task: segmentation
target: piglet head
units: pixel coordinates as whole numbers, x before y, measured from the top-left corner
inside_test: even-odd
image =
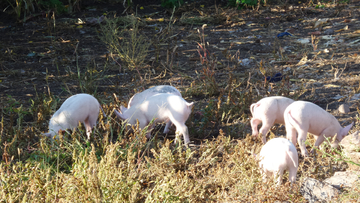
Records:
[[[126,110],[128,110],[126,107],[122,106],[120,106],[120,110],[123,114]]]
[[[336,138],[334,142],[331,146],[333,147],[337,147],[338,145],[345,136],[346,136],[353,125],[353,121],[350,125],[348,125],[340,130],[340,131],[336,136]]]
[[[48,132],[50,133],[43,133],[41,134],[50,138],[54,137],[53,136],[52,133]]]
[[[124,111],[121,112],[123,113],[121,113],[116,110],[114,110],[115,115],[120,119],[122,120],[126,120],[128,118],[124,115]],[[123,108],[127,109],[125,107],[121,106],[120,109],[125,109]]]

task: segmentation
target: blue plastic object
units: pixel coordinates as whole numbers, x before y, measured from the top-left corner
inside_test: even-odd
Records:
[[[277,35],[278,38],[283,38],[285,36],[291,36],[293,35],[288,32],[284,32]]]
[[[281,73],[276,73],[273,77],[269,76],[266,77],[266,80],[269,82],[277,82],[281,81],[283,77]]]

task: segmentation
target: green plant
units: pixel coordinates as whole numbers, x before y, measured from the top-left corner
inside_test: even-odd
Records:
[[[172,8],[176,7],[179,8],[183,3],[184,5],[184,1],[182,0],[161,0],[161,6],[167,8]]]
[[[258,5],[259,2],[257,2],[262,0],[228,0],[228,4],[227,5],[231,7],[236,7],[237,9],[241,9],[245,6],[254,6]]]
[[[37,122],[38,126],[41,126],[44,121],[48,118],[49,118],[52,113],[55,112],[58,107],[59,102],[59,98],[56,98],[52,95],[40,94],[36,94],[38,95],[34,99],[30,99],[31,104],[29,109],[32,115],[34,120]]]
[[[133,4],[132,0],[124,0],[123,3],[124,7],[126,2],[127,7],[133,6],[131,5]]]
[[[113,19],[107,19],[105,25],[101,26],[101,34],[100,39],[106,44],[108,49],[110,53],[114,53],[118,55],[122,61],[126,63],[127,67],[131,70],[136,69],[139,75],[140,79],[142,79],[140,74],[139,69],[143,64],[147,55],[150,44],[147,38],[139,32],[139,23],[135,21],[125,22],[125,26],[121,27],[117,25],[119,19],[115,18]]]
[[[106,64],[105,66],[100,69],[98,69],[96,64],[94,60],[93,63],[95,64],[87,64],[83,70],[80,69],[82,69],[79,64],[78,57],[77,48],[77,46],[75,50],[76,56],[76,72],[72,71],[70,67],[66,70],[71,79],[77,80],[80,88],[81,92],[90,94],[95,95],[96,95],[99,82],[111,77],[113,77],[113,75],[107,75],[106,73],[108,69]],[[72,94],[70,90],[67,86],[65,82],[68,79],[66,78],[63,79],[63,84],[64,84],[67,91],[71,94]]]
[[[37,3],[41,6],[47,9],[55,9],[57,12],[62,13],[66,12],[67,9],[65,7],[61,1],[57,0],[41,0]],[[70,1],[71,3],[71,0]]]
[[[81,0],[68,0],[69,4],[67,5],[66,9],[68,13],[73,13],[73,11],[74,13],[76,6],[79,11],[80,9]]]
[[[321,152],[322,157],[330,157],[332,161],[337,162],[346,162],[346,163],[355,165],[360,167],[360,163],[357,163],[355,162],[345,155],[343,151],[336,148],[331,147],[331,140],[334,138],[330,137],[325,137],[325,140],[323,144],[323,147],[320,148],[316,147],[309,142],[308,141],[304,142],[309,145],[318,152]],[[329,151],[325,150],[328,149],[329,149]]]
[[[197,50],[200,57],[200,61],[203,66],[202,73],[203,71],[203,77],[201,77],[202,80],[206,90],[210,96],[215,95],[219,93],[219,90],[218,85],[215,78],[215,71],[217,64],[217,59],[214,53],[212,56],[208,50],[207,51],[206,44],[204,30],[206,26],[206,24],[202,26],[202,31],[198,30],[199,35],[200,39],[200,43],[196,43],[198,44],[198,50]]]
[[[37,1],[35,0],[6,0],[13,9],[16,14],[18,20],[22,19],[21,18],[21,15],[23,15],[23,22],[25,22],[27,17],[33,12],[35,11],[35,4],[37,4]]]

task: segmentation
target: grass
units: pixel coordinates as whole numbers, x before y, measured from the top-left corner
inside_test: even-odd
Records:
[[[283,185],[276,187],[272,179],[263,182],[253,154],[259,153],[262,146],[261,141],[252,137],[249,125],[249,105],[265,96],[285,95],[289,96],[288,78],[274,86],[268,91],[269,83],[263,83],[262,69],[270,73],[272,66],[264,63],[251,70],[249,75],[239,77],[240,72],[231,66],[238,61],[238,53],[232,56],[230,51],[225,51],[228,61],[219,61],[215,53],[211,53],[206,44],[204,29],[198,32],[200,40],[197,49],[199,67],[194,77],[180,72],[181,85],[180,89],[184,98],[189,101],[196,101],[194,108],[186,124],[189,128],[190,139],[196,143],[187,148],[180,144],[175,146],[172,139],[160,135],[161,129],[153,133],[158,139],[146,140],[144,133],[134,127],[132,132],[127,132],[122,124],[111,112],[123,101],[106,93],[100,94],[98,89],[102,81],[110,78],[108,63],[101,68],[96,65],[88,64],[84,67],[80,66],[76,55],[76,66],[65,70],[58,70],[58,76],[46,77],[46,90],[42,93],[36,93],[35,97],[25,104],[11,97],[1,101],[0,144],[1,161],[0,166],[0,202],[206,202],[269,202],[282,201],[301,202],[305,201],[299,192],[301,182],[306,176],[322,180],[333,175],[333,165],[340,170],[346,169],[351,162],[339,152],[342,158],[333,157],[326,151],[320,151],[308,160],[300,159],[296,182],[291,188],[285,173]],[[80,91],[94,94],[100,101],[108,117],[100,116],[90,140],[86,140],[85,131],[82,125],[78,130],[58,135],[53,142],[41,136],[41,132],[47,131],[47,125],[50,117],[67,97],[75,93],[69,82]],[[173,31],[169,22],[169,26],[157,35],[158,39],[151,42],[155,48],[156,64],[175,75],[181,66],[175,67],[175,63],[177,40],[171,38]],[[138,81],[134,75],[138,75],[140,79],[147,73],[145,69],[135,69],[143,64],[144,59],[136,56],[126,62],[126,52],[119,52],[128,68],[120,70],[133,76],[128,85],[121,90],[122,95],[128,89],[140,88],[135,85]],[[359,184],[345,191],[338,201],[350,201],[359,199]],[[54,95],[49,86],[49,80],[55,80],[64,88],[60,95]],[[132,44],[133,34],[137,27],[125,31],[129,41],[123,43],[121,48],[127,50]],[[296,99],[306,92],[305,83],[301,83],[301,88],[295,91],[291,98]],[[285,134],[284,130],[276,126],[270,130],[270,139],[277,134]],[[162,55],[160,43],[169,44],[166,63]],[[109,29],[120,29],[114,19]],[[226,71],[226,80],[220,80],[219,75]],[[147,49],[139,47],[145,52],[140,57],[146,57]],[[112,35],[106,39],[118,39]],[[314,143],[314,139],[309,139],[309,143]],[[227,67],[219,65],[228,63]],[[160,66],[162,59],[165,65]]]
[[[37,111],[33,104],[29,109],[21,107],[19,111],[15,112],[8,111],[3,113],[2,121],[8,120],[6,114],[18,114],[17,120],[19,124],[9,128],[1,124],[1,134],[15,136],[3,136],[2,144],[3,160],[0,164],[1,190],[1,202],[90,202],[199,202],[248,201],[255,202],[259,201],[272,202],[277,200],[299,202],[305,201],[299,192],[301,180],[305,177],[314,177],[320,179],[330,176],[331,166],[338,165],[342,166],[346,163],[341,159],[330,158],[320,151],[316,157],[317,162],[300,160],[300,165],[295,185],[291,188],[287,181],[288,175],[285,175],[285,184],[278,187],[274,186],[274,181],[270,179],[266,182],[262,181],[258,165],[253,157],[253,153],[258,153],[262,146],[261,141],[252,137],[246,130],[245,125],[235,127],[233,123],[246,123],[246,120],[235,119],[242,116],[238,112],[245,112],[251,95],[244,95],[234,92],[231,86],[236,86],[234,79],[230,79],[228,88],[222,89],[219,98],[208,101],[209,112],[206,107],[202,112],[204,120],[190,118],[188,124],[191,135],[198,134],[197,138],[203,138],[202,144],[186,148],[181,145],[173,145],[172,140],[166,139],[147,141],[143,133],[135,128],[133,133],[124,134],[124,127],[111,114],[107,119],[100,117],[98,125],[93,134],[90,142],[86,141],[85,134],[83,127],[76,131],[57,136],[56,140],[52,142],[46,138],[40,136],[36,128],[47,129],[39,123],[32,127],[28,127],[20,121],[25,112],[34,112],[48,114],[53,111],[53,104],[57,107],[60,103],[50,95],[42,95],[32,103],[40,105]],[[347,200],[359,197],[349,189],[341,198]],[[200,136],[210,133],[216,134],[216,138],[208,139]],[[214,128],[214,122],[218,125],[224,125],[228,135],[221,129]],[[115,106],[109,105],[103,105],[106,113]],[[27,146],[23,144],[26,140],[33,145]],[[238,105],[234,104],[233,100],[239,101]],[[35,137],[40,140],[34,142]],[[243,137],[235,140],[234,137]],[[270,137],[276,136],[272,133]]]

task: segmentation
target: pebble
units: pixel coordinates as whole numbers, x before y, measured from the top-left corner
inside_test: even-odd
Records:
[[[350,112],[349,105],[347,104],[341,104],[338,109],[339,112],[343,114],[348,114],[346,113]]]
[[[334,34],[334,30],[332,29],[328,29],[323,32],[323,33],[327,35],[330,35]]]

